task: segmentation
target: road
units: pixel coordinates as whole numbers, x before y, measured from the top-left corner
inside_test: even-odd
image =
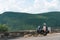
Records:
[[[60,33],[52,33],[54,34],[49,34],[46,36],[44,36],[40,37],[42,36],[38,37],[30,37],[24,38],[26,37],[20,37],[16,39],[8,39],[11,40],[60,40]]]

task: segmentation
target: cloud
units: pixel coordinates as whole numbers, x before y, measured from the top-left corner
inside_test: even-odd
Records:
[[[34,5],[33,6],[31,6],[26,9],[25,9],[25,12],[31,12],[31,13],[42,13],[42,12],[48,12],[48,11],[57,11],[58,10],[59,11],[60,10],[59,8],[59,5],[60,5],[58,0],[51,0],[51,2],[49,2],[45,0],[36,0],[34,1]],[[59,5],[58,4],[59,4]]]
[[[49,11],[58,8],[58,1],[57,0],[54,0],[50,2],[47,2],[46,0],[35,0],[35,3],[34,6],[33,6],[34,10],[37,10],[35,12],[37,11],[37,12],[45,12],[45,11]],[[53,8],[53,9],[50,9],[50,8]],[[49,9],[50,9],[50,10]]]
[[[2,13],[6,11],[11,11],[22,12],[35,13],[39,13],[51,11],[60,11],[60,1],[58,0],[0,0],[0,13]]]

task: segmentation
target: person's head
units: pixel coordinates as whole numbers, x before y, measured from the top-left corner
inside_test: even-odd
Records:
[[[40,26],[37,27],[40,28]]]

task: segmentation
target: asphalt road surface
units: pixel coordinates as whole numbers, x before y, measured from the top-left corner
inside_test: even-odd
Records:
[[[48,36],[44,36],[34,37],[30,37],[24,38],[26,37],[21,37],[14,39],[7,39],[10,40],[60,40],[60,33],[55,33],[51,34],[46,35]]]

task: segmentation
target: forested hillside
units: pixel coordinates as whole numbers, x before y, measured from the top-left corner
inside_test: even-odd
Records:
[[[17,30],[27,30],[36,29],[38,25],[39,26],[40,25],[41,26],[44,24],[42,23],[47,23],[47,26],[54,28],[60,28],[60,12],[51,12],[38,14],[33,14],[25,13],[13,12],[5,12],[2,14],[0,14],[0,24],[4,24],[8,25],[9,29],[10,30],[14,30],[12,31]]]

